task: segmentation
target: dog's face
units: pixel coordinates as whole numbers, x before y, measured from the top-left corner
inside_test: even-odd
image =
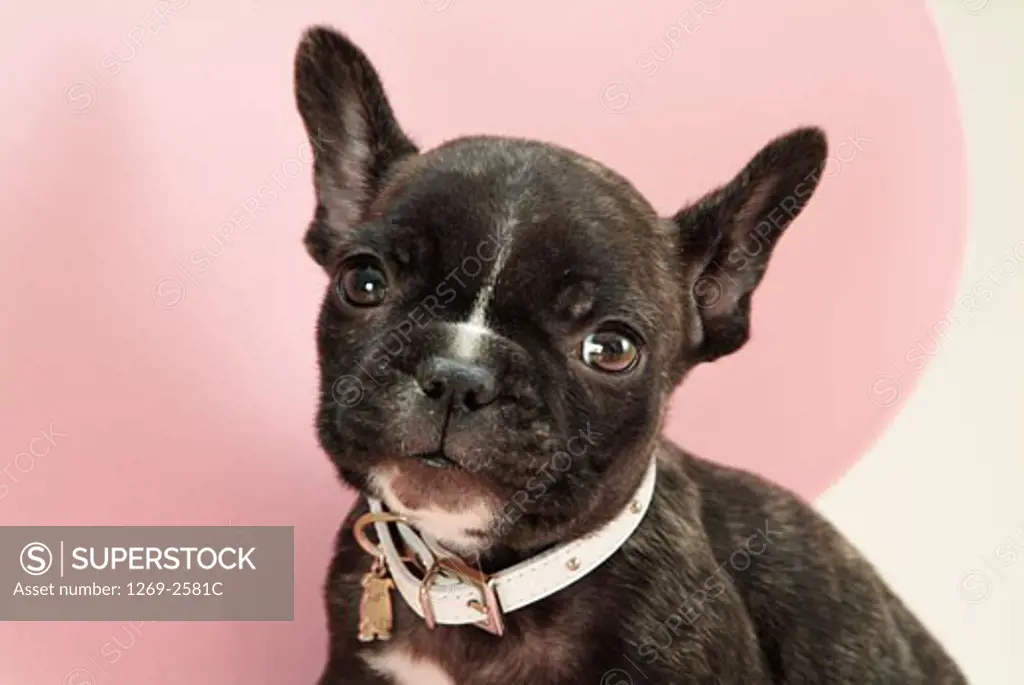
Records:
[[[825,136],[817,129],[800,129],[770,143],[730,182],[671,217],[661,217],[626,180],[597,163],[565,149],[537,142],[488,137],[462,138],[421,153],[397,123],[378,76],[364,54],[343,36],[324,27],[306,33],[295,58],[298,108],[314,147],[317,211],[305,238],[308,251],[331,277],[317,326],[322,400],[317,423],[321,442],[347,483],[378,497],[447,547],[466,553],[493,546],[531,550],[614,514],[628,498],[649,461],[669,395],[691,367],[737,350],[748,337],[750,300],[778,238],[814,192],[826,154]]]

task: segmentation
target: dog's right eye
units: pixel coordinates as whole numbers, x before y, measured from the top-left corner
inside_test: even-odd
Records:
[[[387,276],[383,269],[371,262],[365,261],[359,261],[345,266],[340,273],[336,289],[340,298],[346,303],[354,307],[365,308],[378,306],[383,303],[387,296],[388,284]]]

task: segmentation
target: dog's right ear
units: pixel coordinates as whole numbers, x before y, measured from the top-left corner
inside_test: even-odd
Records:
[[[417,153],[417,149],[397,123],[377,72],[365,54],[344,35],[326,26],[315,26],[305,32],[296,52],[294,68],[294,83],[297,106],[313,150],[314,182],[318,208],[304,239],[307,250],[316,262],[326,268],[333,262],[340,236],[360,221],[381,187],[388,170],[400,159]]]

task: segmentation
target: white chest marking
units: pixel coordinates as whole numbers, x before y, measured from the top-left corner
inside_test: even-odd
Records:
[[[451,677],[434,662],[429,660],[413,658],[407,651],[396,648],[391,648],[377,654],[362,657],[372,669],[385,676],[390,677],[395,685],[455,685]]]

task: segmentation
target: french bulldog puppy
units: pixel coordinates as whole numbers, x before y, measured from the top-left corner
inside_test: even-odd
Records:
[[[308,252],[329,276],[317,330],[321,399],[316,425],[320,442],[345,483],[364,495],[341,528],[325,591],[329,622],[329,658],[320,685],[418,685],[833,684],[952,685],[966,682],[948,655],[845,538],[798,497],[761,478],[690,455],[660,436],[668,398],[693,367],[739,350],[749,337],[751,302],[777,241],[813,196],[827,155],[826,136],[817,128],[798,128],[767,143],[731,180],[668,217],[660,216],[629,181],[594,160],[549,143],[489,136],[462,137],[421,151],[396,120],[378,75],[363,51],[336,30],[318,25],[304,33],[294,61],[297,107],[314,148],[315,213],[304,239]],[[390,640],[360,641],[361,583],[373,560],[353,539],[353,524],[372,498],[405,515],[413,528],[488,575],[600,529],[626,509],[653,459],[657,466],[654,496],[636,531],[604,563],[564,589],[504,616],[506,633],[499,637],[471,625],[430,627],[396,594]]]

